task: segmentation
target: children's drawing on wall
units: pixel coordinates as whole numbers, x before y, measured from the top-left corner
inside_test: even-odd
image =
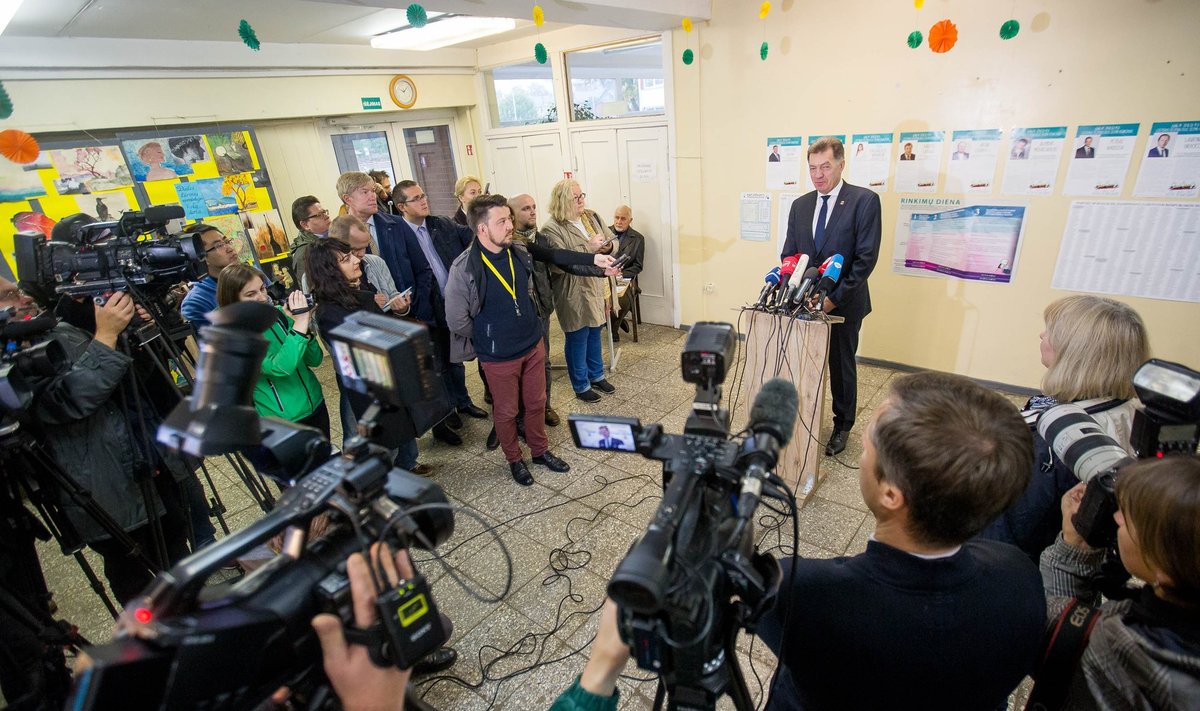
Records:
[[[46,191],[39,175],[36,171],[29,171],[23,170],[23,166],[0,157],[0,202],[16,202],[45,195]]]
[[[117,221],[124,212],[137,208],[130,205],[126,190],[95,195],[77,196],[76,201],[80,211],[89,215],[101,222]]]
[[[252,172],[255,168],[247,142],[247,134],[243,131],[230,133],[208,134],[207,138],[210,146],[220,175],[228,175],[247,172]]]
[[[254,251],[251,246],[243,220],[241,215],[221,215],[204,219],[204,222],[218,228],[226,237],[232,241],[234,250],[238,253],[238,261],[246,263],[254,264]]]
[[[242,213],[243,224],[250,237],[259,260],[265,261],[287,255],[287,239],[280,216],[277,209],[263,212]]]
[[[169,152],[180,165],[191,165],[195,163],[210,160],[207,147],[202,136],[198,135],[191,135],[187,136],[177,136],[166,139]]]
[[[49,151],[52,164],[59,174],[60,178],[54,181],[56,190],[61,194],[85,194],[117,189],[133,185],[133,179],[118,146],[95,146]]]
[[[32,231],[38,232],[49,237],[56,222],[56,221],[41,213],[30,211],[21,211],[13,215],[11,219],[15,232]]]
[[[180,176],[193,174],[191,164],[179,161],[177,157],[165,149],[171,139],[164,138],[122,141],[122,148],[129,163],[134,179],[141,182],[175,179]]]

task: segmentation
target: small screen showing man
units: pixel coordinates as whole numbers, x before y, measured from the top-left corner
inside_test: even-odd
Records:
[[[577,428],[579,436],[580,446],[586,448],[618,450],[632,452],[636,451],[632,426],[628,424],[609,423],[577,422]]]

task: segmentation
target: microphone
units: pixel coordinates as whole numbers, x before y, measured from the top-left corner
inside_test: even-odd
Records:
[[[813,298],[817,301],[816,309],[820,309],[822,305],[824,297],[836,284],[839,280],[843,264],[843,258],[841,254],[836,254],[829,258],[829,264],[826,268],[823,276],[815,289]]]
[[[791,277],[795,270],[800,258],[802,255],[797,254],[788,257],[784,259],[780,267],[781,280],[778,288],[775,292],[772,300],[769,304],[773,307],[779,305],[779,299],[784,293]]]
[[[790,303],[791,308],[795,308],[803,304],[805,298],[814,285],[820,278],[820,267],[810,267],[803,275],[802,281],[798,287]]]
[[[826,270],[832,262],[834,257],[830,256],[821,264],[818,270],[820,275],[824,275]]]
[[[760,296],[754,306],[757,309],[764,307],[771,293],[777,286],[780,280],[780,267],[775,267],[769,271],[765,277],[765,285],[760,292]]]
[[[795,295],[799,283],[792,283],[783,297],[780,306],[786,309]],[[793,273],[805,274],[809,261],[809,256],[806,254],[800,254],[797,264]]]
[[[796,388],[787,380],[776,377],[764,384],[755,399],[750,411],[748,427],[750,434],[742,445],[738,460],[747,463],[738,502],[738,518],[745,520],[750,518],[758,504],[763,482],[777,463],[779,450],[786,446],[790,440],[795,426],[799,403]]]

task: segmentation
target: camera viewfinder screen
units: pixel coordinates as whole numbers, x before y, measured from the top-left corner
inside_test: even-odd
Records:
[[[635,452],[636,450],[632,425],[621,423],[576,421],[576,425],[580,446],[586,448],[619,450],[629,452]]]

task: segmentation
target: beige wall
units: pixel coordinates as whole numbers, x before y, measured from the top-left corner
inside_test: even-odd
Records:
[[[855,0],[821,6],[785,0],[762,22],[755,3],[714,0],[712,21],[690,33],[674,32],[676,56],[690,45],[699,58],[690,68],[675,60],[676,173],[679,185],[680,271],[684,324],[704,319],[733,320],[733,309],[755,295],[763,274],[778,259],[775,244],[738,240],[738,193],[765,189],[761,153],[767,136],[1067,125],[1136,121],[1142,124],[1123,199],[1129,199],[1151,122],[1200,119],[1200,46],[1194,35],[1200,24],[1200,4],[1194,0],[1130,3],[1117,0],[1069,0],[1017,3],[1016,12],[1023,29],[1014,41],[1000,41],[998,31],[1011,9],[994,3],[930,2],[918,13],[910,2]],[[1065,151],[1057,196],[1031,197],[1026,234],[1013,284],[999,285],[898,276],[890,266],[899,193],[882,193],[884,225],[881,259],[870,281],[874,310],[863,326],[860,355],[1023,386],[1036,386],[1041,374],[1037,344],[1043,306],[1069,293],[1049,288],[1071,198],[1061,197],[1067,159]],[[1154,355],[1200,367],[1200,305],[1120,296],[1137,309],[1149,324]],[[948,17],[959,26],[959,45],[944,56],[906,46],[908,32]],[[764,38],[771,44],[768,61],[760,61],[757,50]]]

